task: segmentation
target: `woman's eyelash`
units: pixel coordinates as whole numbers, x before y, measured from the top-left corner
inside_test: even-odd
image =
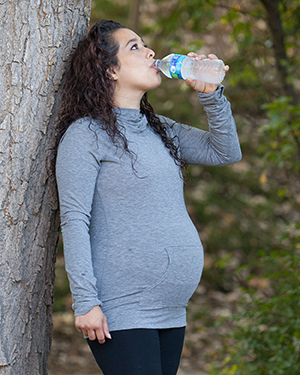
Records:
[[[133,45],[132,45],[131,49],[135,49],[134,48],[138,49],[138,44],[136,43]],[[144,48],[148,48],[148,46],[147,45],[143,45]]]

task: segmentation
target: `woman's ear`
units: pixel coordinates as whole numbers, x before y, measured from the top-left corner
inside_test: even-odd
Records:
[[[118,78],[118,76],[114,68],[108,68],[107,71],[110,78],[112,80],[116,81]]]

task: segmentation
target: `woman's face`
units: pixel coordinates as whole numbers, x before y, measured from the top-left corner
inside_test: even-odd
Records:
[[[115,41],[119,44],[119,50],[117,56],[119,64],[119,67],[114,68],[111,72],[112,76],[116,83],[115,92],[116,98],[120,95],[135,98],[139,97],[139,101],[145,92],[155,89],[160,85],[161,81],[160,73],[154,68],[154,51],[146,47],[142,39],[134,32],[128,29],[122,28],[114,32],[113,37]]]

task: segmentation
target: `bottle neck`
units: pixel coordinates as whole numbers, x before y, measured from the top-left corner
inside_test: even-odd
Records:
[[[161,71],[161,60],[160,59],[156,59],[154,63],[155,68],[159,71]]]

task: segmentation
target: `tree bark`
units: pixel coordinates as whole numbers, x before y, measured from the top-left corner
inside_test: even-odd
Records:
[[[291,97],[294,105],[298,104],[298,98],[293,85],[288,82],[289,75],[287,67],[288,59],[286,52],[284,33],[282,23],[279,7],[280,0],[260,0],[266,10],[268,23],[271,33],[274,46],[274,52],[276,60],[276,64],[279,77],[285,96]]]
[[[52,337],[52,313],[55,253],[59,225],[57,195],[53,167],[55,155],[55,139],[54,128],[59,96],[59,88],[67,56],[87,27],[89,19],[91,0],[0,0],[0,178],[0,354],[0,375],[47,374],[47,363]]]
[[[141,8],[143,0],[132,0],[131,3],[131,7],[128,24],[128,27],[137,33],[139,33],[140,29],[140,20]]]

